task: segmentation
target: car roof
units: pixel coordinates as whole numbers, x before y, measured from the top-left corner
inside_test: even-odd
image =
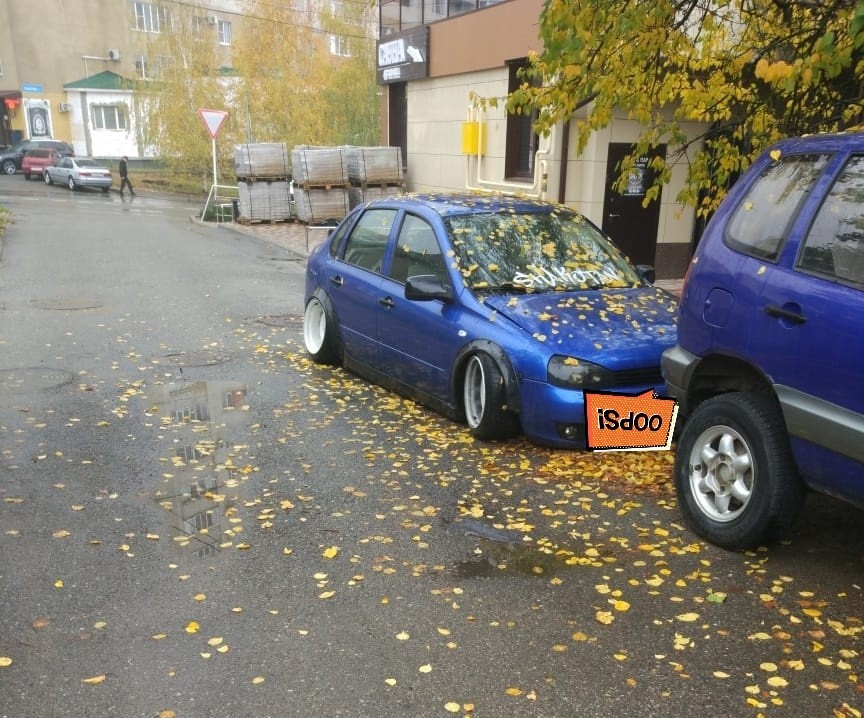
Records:
[[[864,149],[864,130],[833,133],[823,133],[808,135],[781,140],[774,144],[771,149],[778,149],[788,152],[822,151],[853,150],[859,150]]]
[[[371,202],[369,207],[401,205],[427,208],[443,217],[483,213],[515,212],[522,213],[539,213],[566,212],[575,214],[575,211],[565,206],[528,197],[496,193],[448,192],[435,192],[431,193],[410,193]]]

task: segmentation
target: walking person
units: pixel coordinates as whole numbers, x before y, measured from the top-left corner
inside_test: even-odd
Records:
[[[128,177],[128,169],[127,164],[128,160],[128,156],[123,156],[120,161],[119,166],[119,174],[121,179],[120,192],[121,198],[124,194],[124,188],[128,187],[129,191],[132,196],[136,196],[131,183]]]

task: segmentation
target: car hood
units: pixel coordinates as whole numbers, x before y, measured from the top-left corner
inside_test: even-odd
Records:
[[[510,320],[555,352],[597,362],[610,369],[622,368],[653,363],[664,349],[676,343],[677,300],[672,295],[658,288],[647,286],[641,288],[528,294],[524,295],[495,295],[483,297],[484,304]]]

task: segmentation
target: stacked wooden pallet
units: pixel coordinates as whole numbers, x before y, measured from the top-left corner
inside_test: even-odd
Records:
[[[350,184],[350,204],[352,208],[361,203],[375,199],[392,196],[405,191],[405,181],[400,147],[345,147],[348,160],[348,173]]]
[[[234,146],[234,161],[238,184],[240,219],[252,222],[265,222],[284,221],[292,218],[291,193],[291,170],[289,156],[285,143],[257,143]]]
[[[319,224],[343,218],[349,210],[347,159],[342,147],[319,147],[299,146],[292,149],[291,156],[293,172],[296,215],[300,221],[310,224]]]

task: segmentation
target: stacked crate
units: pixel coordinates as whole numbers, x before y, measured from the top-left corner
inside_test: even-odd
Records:
[[[292,215],[290,184],[291,168],[286,143],[257,143],[234,146],[234,162],[238,185],[240,219],[251,222],[272,222],[289,220]]]
[[[293,171],[296,216],[301,221],[313,225],[341,219],[349,212],[349,185],[346,155],[342,148],[334,147],[318,147],[298,146],[291,151],[291,159]]]
[[[405,187],[401,148],[379,146],[375,147],[345,147],[348,160],[348,170],[350,185],[350,204],[352,208],[361,203],[384,197],[394,196],[404,191]]]

